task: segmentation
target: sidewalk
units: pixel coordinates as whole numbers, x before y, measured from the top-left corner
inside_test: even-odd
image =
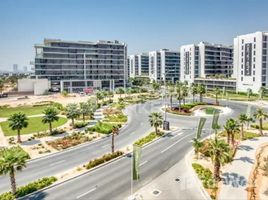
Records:
[[[239,146],[233,161],[231,164],[226,166],[222,171],[222,176],[224,180],[219,192],[218,199],[221,200],[242,200],[247,199],[247,192],[246,190],[249,177],[255,161],[256,151],[261,144],[268,142],[268,137],[260,137],[256,138],[242,142]]]

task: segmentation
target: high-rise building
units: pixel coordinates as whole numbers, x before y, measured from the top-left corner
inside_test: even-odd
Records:
[[[60,89],[61,91],[65,90],[71,92],[77,92],[82,91],[87,88],[101,89],[108,89],[112,90],[116,87],[123,87],[126,85],[127,77],[127,45],[116,41],[99,41],[95,42],[79,41],[66,41],[54,39],[45,39],[43,44],[35,45],[36,54],[35,59],[35,76],[38,78],[46,78],[51,81],[51,87]]]
[[[180,50],[181,52],[181,80],[189,83],[193,83],[195,78],[214,78],[220,76],[223,78],[228,78],[232,76],[233,72],[233,48],[230,46],[226,46],[219,44],[212,44],[205,42],[201,42],[197,45],[193,44],[187,45],[182,46]]]
[[[24,73],[28,72],[28,67],[26,66],[23,67],[23,72],[26,72]]]
[[[237,79],[237,90],[246,92],[250,88],[252,92],[257,93],[261,87],[268,87],[268,55],[267,50],[268,36],[268,32],[256,32],[254,33],[237,36],[234,40],[234,75]]]
[[[13,64],[13,71],[14,73],[18,73],[18,64]]]
[[[148,76],[149,74],[149,58],[148,54],[144,53],[136,55],[130,55],[128,59],[129,59],[129,75],[130,77],[143,76]]]
[[[149,78],[152,80],[157,81],[157,82],[166,80],[168,82],[174,83],[180,79],[180,53],[176,51],[171,51],[167,49],[162,49],[158,51],[153,51],[149,52]]]

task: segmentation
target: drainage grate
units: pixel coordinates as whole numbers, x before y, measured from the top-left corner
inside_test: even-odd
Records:
[[[161,193],[161,191],[155,189],[155,190],[152,191],[152,194],[155,196],[159,196]]]

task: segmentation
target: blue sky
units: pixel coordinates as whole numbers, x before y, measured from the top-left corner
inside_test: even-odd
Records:
[[[29,62],[34,59],[34,50],[33,45],[37,43],[42,43],[44,38],[54,38],[70,40],[82,40],[95,41],[100,39],[109,40],[115,39],[128,43],[128,54],[150,51],[163,48],[178,50],[180,45],[205,41],[216,43],[232,44],[233,38],[238,35],[258,31],[268,31],[268,0],[41,0],[0,0],[0,70],[7,69],[11,69],[13,64],[16,63],[21,67],[25,65],[29,66]]]

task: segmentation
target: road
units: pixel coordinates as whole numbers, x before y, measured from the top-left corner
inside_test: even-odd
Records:
[[[159,175],[177,162],[181,160],[185,154],[191,147],[190,142],[194,135],[194,129],[197,125],[198,121],[198,117],[181,117],[173,115],[168,115],[168,119],[171,123],[171,126],[179,127],[183,129],[179,136],[175,137],[179,140],[174,141],[169,137],[162,138],[156,143],[160,145],[153,144],[144,151],[143,158],[147,161],[142,170],[143,178],[140,184],[136,184],[136,188],[138,188],[147,181],[151,180]],[[85,163],[85,162],[110,151],[110,138],[108,137],[99,141],[82,145],[78,147],[55,154],[51,156],[29,162],[26,169],[17,174],[17,181],[19,185],[24,184],[45,176],[51,176]],[[70,181],[71,187],[76,188],[75,192],[68,187],[68,183],[58,186],[57,194],[62,195],[61,197],[74,197],[68,195],[69,191],[75,195],[77,195],[87,188],[91,190],[87,195],[94,195],[94,199],[104,199],[109,196],[109,199],[119,194],[125,196],[124,191],[127,191],[128,180],[125,178],[129,172],[130,160],[129,158],[125,158],[112,164],[97,170],[92,173]],[[144,103],[143,104],[130,106],[125,110],[129,117],[129,123],[120,131],[120,135],[116,137],[116,147],[120,148],[133,143],[136,140],[150,130],[148,119],[148,115],[153,111],[158,111],[162,105],[160,100]],[[228,116],[221,116],[220,120],[223,124],[227,117],[236,117],[242,112],[246,112],[246,105],[230,102],[230,106],[235,111]],[[9,190],[9,178],[3,175],[0,179],[0,192]],[[205,127],[208,135],[211,121],[211,118],[209,118]],[[47,199],[53,199],[53,194],[48,190]],[[159,148],[163,152],[165,156],[159,156]],[[101,187],[106,187],[105,192],[99,189]],[[118,184],[107,185],[114,181]],[[98,184],[98,188],[94,189],[94,185]],[[80,184],[74,184],[78,180]],[[85,189],[83,183],[87,185]],[[114,165],[117,167],[112,167]]]

